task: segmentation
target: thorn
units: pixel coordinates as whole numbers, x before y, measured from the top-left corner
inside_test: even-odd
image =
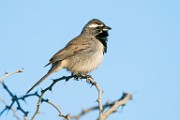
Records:
[[[26,118],[28,116],[29,112],[27,110],[25,113]]]
[[[37,91],[33,94],[38,95],[38,91]]]
[[[92,88],[93,84],[91,84],[90,88]]]
[[[103,109],[102,108],[101,113],[103,113]]]
[[[122,111],[123,113],[123,110],[124,106],[122,105],[121,113]]]
[[[45,90],[41,88],[41,92],[42,94]]]
[[[17,110],[21,109],[19,108],[21,107],[17,107]]]
[[[53,81],[54,84],[56,81],[56,79],[52,79]]]
[[[18,74],[19,73],[23,72],[22,68],[21,70],[17,70]]]
[[[50,91],[52,92],[52,87],[50,87],[49,90]]]

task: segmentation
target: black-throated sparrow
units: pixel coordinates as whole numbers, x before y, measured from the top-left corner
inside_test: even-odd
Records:
[[[92,71],[93,70],[98,67],[98,66],[102,61],[104,53],[106,53],[107,49],[107,42],[108,32],[111,28],[107,26],[101,21],[97,19],[91,19],[85,26],[82,31],[80,35],[70,41],[64,48],[59,51],[51,58],[49,63],[45,66],[52,64],[52,66],[48,73],[44,76],[36,83],[26,92],[28,93],[43,81],[50,75],[53,73],[58,71],[64,68],[70,71],[74,74],[80,74],[85,75]]]

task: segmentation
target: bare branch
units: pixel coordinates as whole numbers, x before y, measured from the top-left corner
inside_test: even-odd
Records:
[[[5,90],[6,90],[9,95],[10,95],[12,103],[11,101],[10,105],[9,106],[6,102],[5,104],[5,101],[3,102],[5,106],[5,107],[0,113],[0,117],[5,111],[12,110],[14,115],[16,119],[20,120],[21,119],[17,116],[16,111],[18,111],[18,110],[22,112],[24,115],[24,120],[27,120],[28,111],[26,111],[22,108],[19,100],[23,100],[24,102],[25,98],[26,97],[18,97],[14,94],[10,90],[4,82],[3,80],[7,77],[14,74],[23,72],[23,69],[19,69],[14,72],[9,73],[5,73],[4,76],[3,75],[0,79],[0,82]],[[15,104],[17,105],[16,109],[14,108],[13,107],[14,103]]]
[[[38,101],[36,110],[32,118],[32,120],[34,120],[34,119],[39,112],[40,111],[40,107],[43,97],[43,96],[45,93],[45,92],[49,90],[50,91],[51,91],[53,87],[58,81],[62,81],[63,80],[68,81],[72,78],[75,78],[75,80],[79,78],[82,79],[86,79],[87,81],[88,82],[93,85],[95,86],[98,91],[98,97],[97,101],[99,105],[99,117],[100,119],[103,115],[102,99],[102,91],[96,81],[90,76],[74,75],[70,75],[72,76],[64,76],[58,79],[53,80],[52,84],[43,90],[42,89],[41,94]],[[57,106],[54,106],[54,104],[50,104],[59,112],[59,116],[60,116],[64,118],[69,120],[71,118],[70,115],[64,115]]]
[[[132,95],[127,93],[124,93],[122,97],[120,99],[110,102],[106,102],[103,106],[104,111],[105,109],[110,108],[103,114],[103,118],[100,119],[103,120],[104,120],[110,115],[116,111],[117,111],[118,107],[123,106],[127,103],[125,102],[127,102],[132,99]],[[72,116],[70,117],[73,119],[79,120],[80,118],[90,112],[97,110],[99,110],[99,106],[95,106],[87,109],[82,110],[80,114]],[[112,109],[115,111],[111,112],[111,110]],[[119,106],[117,107],[115,109],[115,106]]]
[[[88,77],[87,80],[89,80],[91,84],[95,86],[98,92],[98,97],[97,101],[99,105],[99,118],[100,120],[103,116],[103,112],[102,101],[102,91],[100,87],[97,83],[92,77]]]
[[[58,112],[59,112],[59,116],[64,118],[68,120],[70,120],[70,115],[69,114],[65,115],[61,112],[60,107],[56,106],[55,104],[48,100],[48,103],[54,107],[54,109],[55,107]]]
[[[0,83],[3,82],[3,79],[13,74],[19,73],[23,72],[23,69],[19,69],[14,72],[9,73],[5,73],[0,79]]]
[[[18,111],[14,108],[11,108],[12,113],[13,111],[13,116],[18,120],[20,120],[20,118],[17,114],[16,112]],[[0,98],[0,102],[2,102],[5,106],[9,106],[8,105],[5,100],[4,100]]]
[[[5,104],[5,102],[1,99],[0,98],[0,102],[3,102],[5,106],[5,107],[0,113],[1,116],[5,111],[12,110],[14,115],[15,116],[17,120],[19,120],[21,119],[17,116],[16,111],[19,111],[24,114],[24,120],[28,120],[28,114],[29,112],[24,110],[21,106],[22,106],[21,103],[22,101],[25,102],[25,99],[33,96],[38,97],[38,100],[36,110],[34,114],[31,119],[31,120],[35,120],[34,119],[40,111],[40,107],[43,102],[47,103],[53,107],[58,111],[60,117],[64,118],[66,120],[75,119],[79,120],[82,116],[87,114],[87,113],[92,111],[97,110],[99,111],[99,115],[98,120],[106,120],[108,116],[117,111],[117,110],[120,106],[124,106],[128,101],[132,99],[132,95],[127,93],[123,93],[123,95],[121,98],[110,103],[108,102],[103,105],[102,104],[102,94],[103,92],[98,84],[91,76],[87,75],[78,75],[64,76],[58,79],[53,80],[53,81],[48,87],[43,90],[42,89],[40,94],[39,95],[38,92],[36,92],[32,94],[26,94],[22,96],[18,97],[17,95],[10,91],[10,90],[5,84],[3,81],[4,78],[13,74],[22,72],[22,70],[16,70],[15,72],[9,73],[5,73],[5,75],[4,76],[0,78],[0,82],[11,98],[12,103],[11,101],[10,105]],[[97,98],[98,105],[84,110],[79,114],[75,116],[71,116],[68,114],[63,114],[59,106],[56,105],[51,101],[47,99],[44,99],[43,97],[47,91],[52,91],[54,85],[58,82],[63,80],[68,81],[73,78],[75,79],[73,80],[82,79],[86,79],[86,81],[96,88],[98,92],[98,100]],[[12,108],[16,105],[17,106],[16,109]],[[103,111],[106,110],[105,112]]]
[[[48,100],[43,99],[43,95],[47,92],[46,91],[50,90],[48,91],[52,91],[53,86],[59,81],[63,80],[67,81],[75,76],[66,76],[68,77],[64,76],[58,79],[53,80],[52,84],[43,90],[41,92],[41,96],[40,94],[39,99],[37,103],[37,107],[35,112],[32,118],[31,119],[31,120],[35,120],[34,119],[39,112],[40,111],[40,107],[41,103],[45,101],[51,105],[59,112],[59,116],[63,117],[68,120],[70,119],[70,116],[68,115],[64,115],[57,106]]]
[[[12,101],[10,105],[6,105],[6,106],[0,113],[1,116],[6,110],[10,110],[13,106],[15,103],[17,106],[17,110],[21,111],[24,115],[25,116],[29,115],[28,114],[28,111],[26,111],[22,108],[19,100],[25,100],[21,98],[23,97],[18,98],[20,97],[17,97],[17,95],[13,94],[5,84],[6,83],[2,82],[3,87],[8,93],[11,97],[11,101]]]
[[[123,95],[118,101],[114,102],[114,106],[113,104],[112,107],[107,110],[104,114],[103,118],[100,120],[106,120],[107,117],[113,113],[117,111],[117,110],[120,106],[124,106],[128,101],[132,99],[132,95],[127,93],[123,93]]]

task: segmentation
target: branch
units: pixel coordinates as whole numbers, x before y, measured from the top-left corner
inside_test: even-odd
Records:
[[[12,108],[14,104],[17,104],[17,110],[21,111],[24,115],[26,117],[27,116],[29,112],[24,110],[21,105],[19,100],[25,100],[21,97],[17,97],[17,95],[13,94],[5,84],[6,83],[2,82],[3,87],[8,93],[11,97],[11,101],[12,101],[10,105],[6,105],[6,107],[0,112],[0,116],[7,110],[13,109]]]
[[[16,111],[20,110],[20,111],[24,113],[24,120],[26,115],[27,117],[28,112],[24,111],[21,106],[19,102],[19,98],[11,92],[5,84],[3,80],[4,79],[9,76],[13,74],[20,73],[24,71],[21,69],[19,69],[14,72],[9,73],[5,73],[0,79],[0,82],[5,90],[6,90],[11,97],[12,99],[11,98],[12,101],[10,105],[8,105],[5,101],[1,99],[0,101],[5,105],[5,107],[0,113],[0,117],[5,111],[9,110],[12,110],[13,114],[16,119],[20,120],[21,119],[17,116]],[[13,106],[15,102],[17,105],[17,109],[14,109]]]
[[[11,108],[12,113],[13,111],[13,116],[18,120],[20,120],[20,118],[17,114],[17,110],[15,108]],[[8,105],[5,100],[4,100],[0,98],[0,102],[2,102],[5,106],[9,106]]]
[[[50,91],[52,91],[53,86],[59,81],[63,80],[67,81],[74,77],[75,76],[66,76],[68,77],[64,76],[58,79],[53,80],[52,84],[43,90],[41,92],[41,96],[40,94],[39,99],[37,103],[37,107],[35,112],[31,120],[35,120],[34,119],[39,112],[40,111],[40,107],[41,103],[45,101],[46,102],[53,106],[59,113],[59,117],[60,116],[68,120],[70,120],[70,116],[69,115],[65,115],[61,112],[59,107],[58,107],[54,104],[48,100],[43,99],[43,94],[44,96],[45,92],[49,90]]]
[[[102,101],[102,91],[100,87],[94,79],[93,79],[91,76],[87,78],[87,80],[89,80],[91,84],[95,86],[98,92],[98,97],[97,101],[99,105],[99,118],[100,120],[103,116],[103,112]]]
[[[6,72],[0,79],[0,83],[2,83],[4,78],[5,78],[13,74],[19,73],[23,72],[23,69],[19,69],[14,72],[8,73]]]
[[[53,80],[53,81],[50,86],[49,86],[43,90],[42,89],[41,94],[37,103],[37,107],[35,112],[32,118],[32,120],[34,120],[34,119],[39,112],[40,110],[40,106],[43,101],[43,97],[46,91],[52,91],[53,86],[58,82],[63,80],[68,81],[72,78],[75,78],[75,80],[80,79],[86,79],[88,83],[89,82],[91,85],[92,83],[92,87],[94,85],[98,91],[98,97],[97,101],[99,105],[99,117],[100,119],[103,115],[102,99],[102,91],[97,83],[92,77],[88,75],[89,76],[76,75],[72,75],[70,76],[64,76],[58,79]],[[59,107],[55,106],[55,104],[50,104],[59,112],[59,116],[60,116],[68,120],[71,118],[70,115],[65,115],[60,111]],[[48,99],[47,101],[49,101]]]
[[[12,110],[15,117],[19,120],[18,116],[16,114],[17,111],[19,111],[24,114],[24,120],[27,120],[28,118],[28,114],[29,112],[24,110],[21,106],[21,101],[25,102],[26,98],[32,97],[34,96],[38,97],[38,100],[36,110],[31,120],[35,120],[34,119],[38,113],[39,114],[41,103],[45,102],[52,106],[53,107],[58,111],[60,117],[62,117],[67,120],[74,119],[80,119],[81,117],[89,112],[96,110],[99,110],[99,115],[98,120],[106,120],[108,116],[117,111],[117,109],[121,106],[125,106],[125,105],[128,101],[132,99],[132,95],[127,93],[123,93],[123,95],[120,99],[113,101],[115,102],[108,103],[108,102],[103,105],[102,104],[102,94],[103,92],[100,87],[97,83],[91,76],[87,75],[78,75],[64,76],[58,79],[53,80],[53,81],[48,87],[43,90],[42,89],[40,94],[39,95],[38,92],[36,92],[32,94],[27,94],[20,97],[19,97],[12,92],[10,90],[5,84],[3,81],[3,79],[13,74],[19,73],[23,71],[21,70],[16,70],[15,72],[9,73],[5,73],[5,75],[4,76],[0,78],[0,83],[1,83],[3,87],[11,97],[11,101],[10,105],[5,104],[5,102],[1,99],[0,98],[0,102],[3,102],[5,106],[5,107],[0,113],[1,116],[5,111]],[[71,115],[67,114],[66,115],[61,112],[60,107],[54,104],[54,103],[47,99],[44,99],[43,97],[47,91],[52,91],[53,86],[58,82],[64,80],[67,82],[68,81],[73,78],[74,78],[74,80],[82,79],[86,79],[86,81],[96,88],[98,92],[98,100],[97,98],[98,105],[84,110],[78,115],[74,116],[69,116]],[[13,108],[16,103],[16,109]],[[106,109],[108,109],[104,112],[102,112]]]
[[[99,110],[99,118],[97,119],[101,120],[103,117],[103,113],[102,98],[102,92],[103,92],[98,84],[93,78],[92,76],[88,75],[84,76],[82,75],[79,75],[75,76],[75,78],[86,79],[87,83],[88,81],[93,87],[93,84],[96,88],[98,92],[98,100],[97,98],[98,105],[99,107],[98,106]]]
[[[116,111],[117,111],[118,107],[122,106],[126,106],[125,105],[128,101],[132,99],[132,95],[127,93],[123,93],[123,96],[119,99],[109,103],[110,102],[106,102],[103,106],[104,111],[105,109],[110,108],[103,114],[103,118],[100,119],[103,120],[104,120],[110,115]],[[99,110],[99,106],[95,106],[87,109],[82,110],[80,114],[72,116],[71,118],[74,119],[78,120],[83,116],[90,112],[97,110]],[[111,109],[115,110],[114,111],[110,113]],[[116,108],[114,107],[117,106]],[[121,104],[118,104],[119,103]]]
[[[103,105],[102,104],[102,91],[96,81],[90,76],[85,76],[79,75],[81,76],[72,75],[70,76],[64,76],[58,79],[53,80],[53,81],[50,86],[41,91],[41,96],[40,94],[39,99],[37,103],[37,107],[35,112],[32,118],[32,120],[34,120],[34,119],[39,112],[40,111],[40,107],[41,103],[45,101],[46,102],[53,106],[58,112],[60,117],[62,117],[67,120],[70,120],[71,118],[78,119],[82,116],[89,112],[93,110],[99,110],[99,116],[98,120],[104,120],[110,115],[116,111],[120,106],[124,106],[126,103],[127,102],[132,99],[132,95],[127,93],[124,93],[122,97],[118,100],[115,101],[111,103],[107,103]],[[72,78],[75,78],[75,80],[80,79],[85,79],[91,84],[95,86],[98,92],[98,96],[97,103],[98,101],[98,106],[93,107],[82,111],[79,115],[75,116],[70,116],[69,114],[65,115],[61,112],[60,108],[48,100],[43,99],[44,94],[48,91],[52,91],[53,86],[59,81],[66,80],[64,81],[68,81]],[[109,106],[109,109],[104,113],[103,114],[103,109],[108,108]]]
[[[113,104],[111,108],[110,108],[105,112],[103,117],[102,120],[106,120],[107,117],[113,113],[117,111],[117,109],[121,106],[125,106],[128,101],[131,100],[132,100],[132,95],[127,93],[123,93],[123,95],[118,101],[114,102],[114,106]]]

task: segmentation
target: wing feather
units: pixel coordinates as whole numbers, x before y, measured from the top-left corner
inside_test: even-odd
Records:
[[[87,49],[89,46],[89,44],[86,37],[85,39],[85,36],[81,36],[83,35],[79,36],[75,38],[71,41],[61,50],[56,53],[49,61],[50,61],[45,67],[58,61],[61,61],[70,57],[74,55],[80,51]]]

